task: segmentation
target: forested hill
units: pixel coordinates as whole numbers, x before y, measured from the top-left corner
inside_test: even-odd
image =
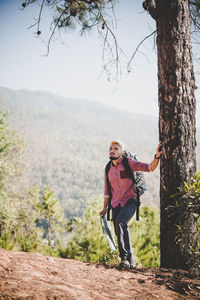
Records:
[[[28,167],[31,183],[43,186],[49,185],[53,188],[63,207],[67,216],[81,215],[86,201],[91,199],[96,195],[103,194],[103,180],[104,166],[108,159],[108,148],[110,140],[114,138],[118,138],[124,141],[127,150],[134,152],[138,155],[141,161],[149,162],[152,160],[158,140],[158,122],[157,118],[143,115],[138,115],[115,109],[105,105],[81,99],[66,99],[53,94],[41,91],[36,92],[24,90],[17,91],[4,88],[0,88],[0,103],[1,111],[9,111],[9,119],[13,128],[17,129],[23,138],[25,138]],[[142,202],[158,206],[159,202],[158,192],[159,190],[159,169],[154,172],[146,175],[148,190],[142,198]],[[139,101],[139,99],[135,99],[133,94],[133,101]]]

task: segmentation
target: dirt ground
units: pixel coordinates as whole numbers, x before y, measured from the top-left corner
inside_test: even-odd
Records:
[[[5,250],[0,248],[0,299],[9,299],[54,300],[66,299],[75,300],[98,300],[119,299],[144,300],[157,299],[161,300],[180,299],[200,299],[200,278],[191,278],[187,272],[179,270],[173,270],[154,268],[138,268],[128,271],[121,271],[113,267],[108,267],[92,263],[85,263],[73,260],[43,256],[37,253],[14,252]]]

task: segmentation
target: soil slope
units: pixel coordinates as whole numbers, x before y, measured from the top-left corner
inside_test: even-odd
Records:
[[[0,249],[0,299],[22,299],[41,300],[45,299],[52,300],[66,299],[75,300],[94,300],[121,299],[142,300],[157,299],[161,300],[180,299],[200,299],[200,278],[191,278],[187,272],[179,270],[175,270],[144,268],[136,268],[130,271],[119,270],[114,267],[110,267],[89,263],[85,263],[73,260],[50,257],[46,257],[36,253],[14,252]]]

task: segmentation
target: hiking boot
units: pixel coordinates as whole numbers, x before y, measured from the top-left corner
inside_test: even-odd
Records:
[[[122,260],[120,264],[119,263],[119,268],[124,269],[130,269],[131,266],[128,260]]]
[[[130,264],[130,268],[132,271],[135,267],[135,266]]]

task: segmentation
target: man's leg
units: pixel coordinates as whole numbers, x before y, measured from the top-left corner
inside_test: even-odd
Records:
[[[128,224],[128,222],[134,214],[136,209],[137,203],[136,205],[136,200],[132,199],[130,199],[127,204],[123,208],[119,209],[120,208],[114,209],[113,216],[114,226],[116,235],[117,235],[119,251],[121,259],[123,260],[127,260],[130,262],[131,266],[134,266],[133,254],[132,249]]]

